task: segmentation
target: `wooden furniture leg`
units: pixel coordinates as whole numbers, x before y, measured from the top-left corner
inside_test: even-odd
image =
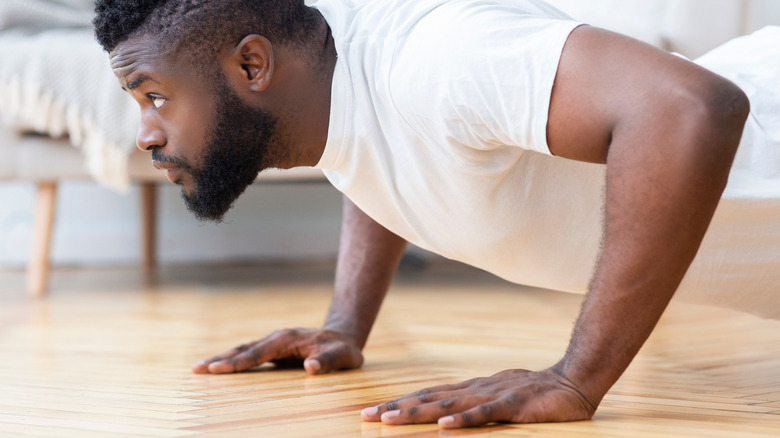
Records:
[[[141,266],[144,271],[152,271],[156,266],[156,183],[146,182],[140,184],[141,214],[142,233],[141,246]]]
[[[47,293],[50,262],[49,260],[52,234],[55,215],[57,182],[38,182],[37,187],[37,192],[35,204],[33,233],[32,238],[33,243],[27,276],[27,289],[30,296],[41,297]]]

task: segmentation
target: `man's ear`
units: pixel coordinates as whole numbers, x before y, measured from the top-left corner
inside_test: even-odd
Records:
[[[235,47],[231,56],[232,65],[242,70],[245,83],[251,91],[260,92],[265,90],[270,83],[274,70],[274,57],[273,48],[269,40],[261,36],[253,34],[245,37]]]

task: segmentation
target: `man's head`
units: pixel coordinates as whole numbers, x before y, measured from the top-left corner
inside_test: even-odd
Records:
[[[253,34],[262,35],[276,45],[295,44],[305,44],[319,23],[318,14],[306,6],[302,0],[96,0],[94,22],[96,39],[109,54],[122,43],[132,37],[146,34],[154,37],[159,47],[169,52],[205,59],[213,59],[227,45],[234,46],[246,36]]]
[[[201,219],[219,221],[237,198],[255,178],[260,170],[270,167],[290,167],[292,147],[288,127],[290,116],[280,109],[278,86],[271,85],[285,81],[274,77],[276,47],[306,47],[321,24],[319,14],[304,5],[303,0],[97,0],[96,5],[95,34],[102,47],[110,53],[112,66],[124,89],[129,92],[142,108],[137,142],[140,149],[150,151],[156,167],[167,170],[169,179],[182,185],[182,193],[189,209]]]

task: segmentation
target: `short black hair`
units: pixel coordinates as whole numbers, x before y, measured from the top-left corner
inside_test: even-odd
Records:
[[[321,16],[317,11],[305,5],[304,0],[97,0],[95,4],[95,16],[93,20],[96,38],[106,52],[110,52],[123,42],[136,35],[148,34],[154,37],[159,45],[167,50],[176,49],[193,54],[214,56],[230,43],[237,45],[245,35],[258,34],[268,39],[274,44],[303,44],[309,39],[320,22]]]

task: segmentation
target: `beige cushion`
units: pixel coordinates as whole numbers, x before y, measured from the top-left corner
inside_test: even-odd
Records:
[[[0,180],[19,180],[40,181],[79,178],[85,178],[89,177],[84,161],[78,150],[68,144],[66,140],[53,140],[48,137],[28,135],[20,136],[0,126],[0,176]]]

